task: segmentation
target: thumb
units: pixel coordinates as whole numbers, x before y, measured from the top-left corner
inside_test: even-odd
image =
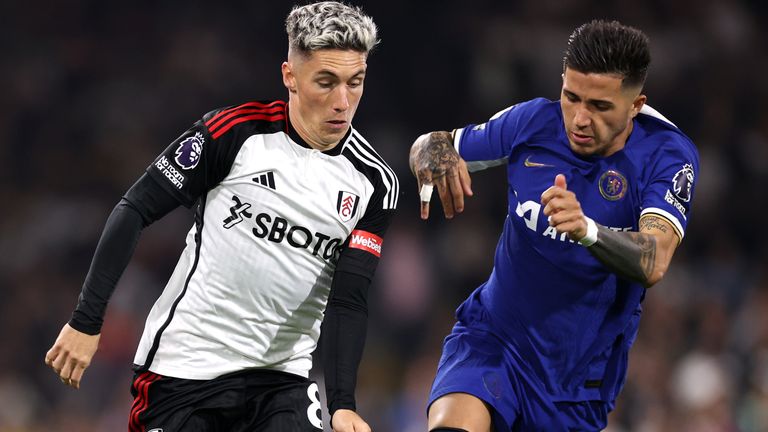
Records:
[[[559,187],[563,189],[567,189],[567,185],[565,176],[562,174],[558,174],[555,178],[554,186]]]

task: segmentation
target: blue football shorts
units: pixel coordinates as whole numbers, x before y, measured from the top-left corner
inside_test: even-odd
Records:
[[[484,401],[491,409],[493,431],[598,431],[607,427],[607,419],[610,408],[606,401],[555,402],[543,390],[543,385],[508,346],[493,333],[481,328],[469,328],[457,322],[452,332],[444,341],[442,354],[430,394],[428,406],[440,397],[450,393],[467,393]]]

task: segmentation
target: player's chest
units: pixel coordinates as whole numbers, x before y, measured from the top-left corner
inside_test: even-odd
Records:
[[[329,156],[317,151],[264,140],[246,144],[237,157],[229,174],[217,188],[218,211],[226,215],[234,208],[248,207],[254,221],[263,225],[280,221],[292,226],[300,226],[330,235],[346,237],[362,216],[373,188],[365,177],[360,173],[342,156]]]
[[[543,233],[549,228],[547,218],[543,213],[544,207],[541,202],[541,194],[553,185],[558,174],[565,174],[568,190],[573,192],[584,214],[601,224],[617,230],[630,230],[636,227],[641,207],[636,169],[631,162],[622,157],[608,158],[590,162],[581,160],[563,152],[554,151],[544,146],[521,147],[509,157],[508,171],[510,215],[517,215],[526,227],[537,232]]]

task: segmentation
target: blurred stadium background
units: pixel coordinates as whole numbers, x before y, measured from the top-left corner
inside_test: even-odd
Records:
[[[424,402],[455,306],[488,275],[506,207],[503,168],[474,175],[475,196],[462,216],[447,223],[435,208],[430,222],[419,221],[416,187],[407,167],[408,147],[419,133],[483,121],[504,107],[535,96],[558,98],[562,53],[572,28],[594,17],[615,18],[645,30],[652,39],[653,62],[646,90],[650,102],[694,139],[701,153],[701,170],[691,224],[666,279],[648,293],[639,337],[633,349],[627,385],[611,418],[609,431],[768,431],[768,257],[766,250],[764,184],[768,183],[768,34],[765,2],[726,0],[635,1],[631,0],[394,1],[358,2],[380,25],[382,43],[370,59],[366,93],[354,122],[399,173],[403,193],[372,293],[369,338],[359,377],[358,408],[376,431],[425,431]],[[124,431],[130,403],[130,365],[146,313],[169,276],[193,218],[181,208],[147,230],[111,302],[98,353],[79,392],[64,387],[44,365],[43,356],[70,315],[104,222],[119,197],[167,144],[209,109],[255,99],[286,98],[278,70],[287,50],[283,21],[293,3],[284,1],[182,2],[110,2],[67,0],[56,2],[3,2],[0,6],[0,87],[0,333],[0,431]]]

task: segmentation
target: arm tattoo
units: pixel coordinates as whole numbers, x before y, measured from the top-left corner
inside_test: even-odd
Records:
[[[460,158],[453,146],[452,138],[450,132],[431,132],[427,139],[423,141],[412,151],[410,156],[411,168],[418,178],[421,184],[430,183],[429,178],[426,176],[427,172],[431,173],[432,180],[445,176],[450,169],[458,166]]]
[[[654,216],[644,216],[640,221],[640,230],[647,229],[656,229],[666,233],[668,232],[668,225],[661,223],[661,218]]]
[[[620,277],[642,283],[646,287],[650,285],[649,281],[655,269],[655,263],[657,246],[655,235],[636,232],[617,232],[602,226],[598,225],[598,241],[588,249],[594,256]],[[646,223],[657,224],[659,221],[650,221]]]

